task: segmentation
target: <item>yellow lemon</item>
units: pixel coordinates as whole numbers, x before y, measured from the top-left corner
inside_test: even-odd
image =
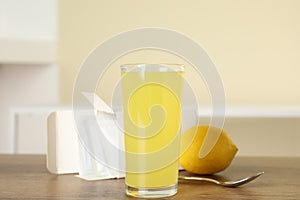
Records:
[[[219,172],[227,168],[230,164],[235,155],[238,150],[236,146],[232,141],[229,136],[225,131],[215,127],[209,126],[198,126],[187,130],[183,134],[181,138],[181,148],[180,165],[186,170],[193,173],[200,174],[211,174]],[[205,157],[201,158],[199,156],[202,145],[205,138],[206,134],[213,134],[220,135],[215,145]]]

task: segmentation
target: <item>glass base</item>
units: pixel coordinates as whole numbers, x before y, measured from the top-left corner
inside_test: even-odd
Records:
[[[177,192],[177,183],[171,186],[158,188],[137,188],[126,185],[126,193],[129,197],[130,196],[141,198],[159,198],[171,196],[175,195]]]

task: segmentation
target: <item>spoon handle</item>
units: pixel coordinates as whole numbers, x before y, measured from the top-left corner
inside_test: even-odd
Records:
[[[199,177],[183,176],[179,176],[178,179],[181,180],[185,180],[200,181],[205,181],[214,183],[219,185],[220,183],[220,182],[214,179],[203,177]]]

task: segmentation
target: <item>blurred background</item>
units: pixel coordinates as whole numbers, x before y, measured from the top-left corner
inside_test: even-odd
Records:
[[[81,0],[0,0],[0,153],[9,153],[42,154],[46,153],[46,119],[50,112],[61,109],[69,108],[72,102],[73,86],[81,65],[88,56],[90,52],[105,40],[121,32],[143,27],[160,27],[177,31],[191,38],[204,48],[217,67],[225,87],[227,109],[225,126],[240,150],[238,154],[248,156],[300,156],[300,58],[300,0],[231,0],[223,1],[213,0],[209,1],[195,0],[180,1],[136,0],[127,1]],[[126,55],[113,62],[102,78],[95,90],[101,98],[110,103],[114,85],[119,79],[119,65],[123,63],[139,62],[146,63],[160,63],[164,62],[183,63],[187,66],[186,78],[191,84],[203,107],[210,107],[210,95],[203,80],[195,75],[192,68],[182,59],[169,53],[151,50],[141,50]]]

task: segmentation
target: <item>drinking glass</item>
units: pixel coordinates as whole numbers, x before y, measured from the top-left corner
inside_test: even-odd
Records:
[[[126,174],[125,178],[126,190],[126,194],[130,196],[145,198],[157,198],[171,196],[177,193],[178,171],[178,165],[180,142],[181,117],[182,109],[181,98],[182,94],[184,66],[180,64],[127,64],[121,66],[122,86],[123,115],[124,119],[124,130],[126,158]]]

